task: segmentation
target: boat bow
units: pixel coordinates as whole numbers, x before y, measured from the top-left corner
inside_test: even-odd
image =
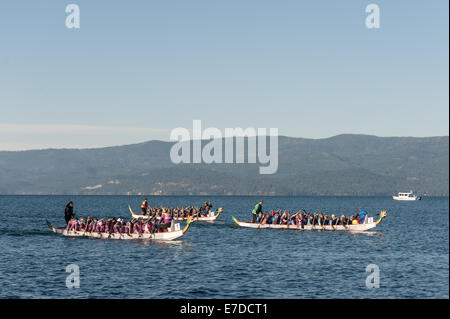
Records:
[[[387,211],[381,211],[379,217],[380,218],[376,221],[376,225],[378,225],[383,219],[384,218],[387,216]]]
[[[187,223],[185,227],[184,227],[182,231],[184,235],[184,233],[189,229],[191,224],[192,224],[193,221],[192,218],[189,217],[187,221]]]

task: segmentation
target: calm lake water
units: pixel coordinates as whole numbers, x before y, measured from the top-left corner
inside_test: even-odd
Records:
[[[181,239],[172,242],[124,241],[81,238],[68,238],[51,233],[45,222],[47,218],[55,225],[64,225],[64,205],[72,199],[78,216],[113,217],[129,218],[128,203],[137,210],[142,200],[143,196],[0,196],[0,243],[1,247],[0,272],[0,298],[449,298],[449,197],[428,197],[416,202],[397,202],[388,197],[199,197],[148,197],[151,205],[179,206],[184,205],[199,205],[209,199],[215,208],[223,206],[224,212],[215,223],[195,223]],[[278,230],[272,229],[260,230],[237,228],[230,217],[234,216],[241,220],[249,220],[252,207],[260,199],[264,200],[264,209],[280,208],[295,210],[302,209],[332,213],[354,213],[356,208],[363,207],[374,217],[381,209],[388,211],[388,217],[372,231],[361,233]],[[66,288],[66,267],[70,264],[77,264],[80,269],[80,289]],[[366,285],[366,267],[374,263],[380,268],[380,288],[368,289]]]

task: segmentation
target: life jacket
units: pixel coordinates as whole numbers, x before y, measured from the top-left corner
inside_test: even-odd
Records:
[[[141,208],[146,208],[148,204],[147,200],[144,200],[141,205]]]

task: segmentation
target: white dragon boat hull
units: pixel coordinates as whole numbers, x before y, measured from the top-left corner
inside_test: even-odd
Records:
[[[274,224],[262,224],[247,222],[242,222],[238,221],[235,217],[232,217],[234,222],[239,226],[248,228],[261,229],[271,228],[278,229],[304,230],[314,230],[337,231],[345,231],[360,232],[369,230],[375,228],[381,221],[386,215],[386,211],[382,211],[379,218],[377,222],[371,221],[363,224],[345,225],[326,225],[322,226],[316,225],[302,225],[304,226],[296,225]]]
[[[190,222],[186,225],[184,229],[180,229],[180,224],[173,224],[168,232],[143,233],[141,234],[125,234],[100,232],[73,231],[67,231],[66,227],[54,227],[47,219],[47,224],[50,229],[55,233],[60,234],[64,236],[71,237],[85,237],[101,239],[110,239],[133,240],[140,240],[144,239],[153,240],[159,240],[168,241],[176,239],[182,237],[189,227],[191,223]]]

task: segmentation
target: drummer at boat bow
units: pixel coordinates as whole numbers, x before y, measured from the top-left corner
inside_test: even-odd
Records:
[[[75,217],[75,213],[73,213],[73,202],[71,201],[66,205],[65,210],[65,220],[67,225],[71,219]]]

